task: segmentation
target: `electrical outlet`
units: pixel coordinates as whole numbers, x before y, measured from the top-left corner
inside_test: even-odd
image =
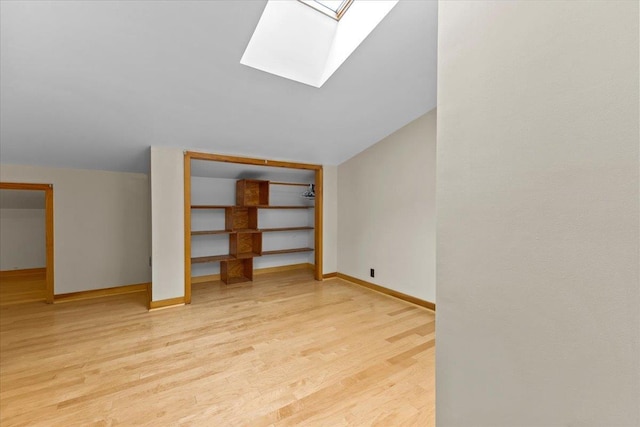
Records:
[[[375,271],[372,267],[370,270],[370,277],[375,277]]]

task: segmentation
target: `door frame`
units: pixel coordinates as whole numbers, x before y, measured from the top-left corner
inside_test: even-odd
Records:
[[[191,304],[191,160],[203,160],[270,167],[277,167],[295,169],[311,170],[315,171],[315,205],[314,214],[315,218],[314,235],[314,278],[319,281],[323,281],[323,170],[322,165],[291,162],[233,156],[215,154],[190,151],[184,151],[184,240],[185,304]]]
[[[45,191],[45,232],[46,264],[46,302],[51,305],[54,300],[54,209],[53,184],[16,183],[12,182],[0,182],[0,189],[13,190],[20,190],[41,191]]]

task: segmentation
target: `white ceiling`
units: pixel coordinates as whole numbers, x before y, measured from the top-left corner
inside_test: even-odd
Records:
[[[0,6],[0,160],[5,163],[148,172],[149,145],[172,146],[204,151],[324,164],[341,163],[436,106],[437,1],[402,0],[321,88],[315,88],[240,65],[241,57],[266,4],[266,0],[205,1],[1,1]]]

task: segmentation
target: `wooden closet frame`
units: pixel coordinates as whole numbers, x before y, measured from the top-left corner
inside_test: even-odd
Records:
[[[314,278],[319,281],[323,280],[322,266],[323,234],[323,172],[322,165],[291,162],[222,155],[189,151],[185,151],[184,156],[184,235],[185,295],[185,303],[191,304],[191,184],[191,160],[201,160],[261,166],[308,170],[315,170],[315,200],[314,255]]]
[[[45,191],[45,229],[46,263],[46,302],[50,304],[54,303],[54,226],[53,222],[54,218],[54,213],[53,184],[47,184],[17,183],[7,182],[0,182],[0,189],[13,190],[20,190],[41,191]]]

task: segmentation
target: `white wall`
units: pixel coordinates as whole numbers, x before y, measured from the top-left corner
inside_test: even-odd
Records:
[[[0,271],[46,267],[45,226],[45,209],[0,209]]]
[[[151,175],[152,261],[152,300],[157,301],[184,296],[184,160],[183,149],[164,147],[150,147]]]
[[[150,278],[150,269],[148,265],[149,249],[148,243],[150,238],[148,225],[149,205],[148,177],[143,174],[11,165],[3,164],[0,168],[0,180],[6,182],[40,183],[53,184],[54,194],[54,293],[58,294],[148,282]]]
[[[439,7],[438,130],[438,244],[437,377],[437,424],[441,426],[640,426],[640,393],[639,178],[638,1],[526,1],[443,1]]]
[[[436,298],[435,279],[435,240],[436,110],[432,110],[346,162],[338,166],[338,271],[342,273],[434,303]],[[369,268],[375,268],[375,278],[369,276]]]
[[[323,168],[323,274],[338,272],[338,173],[338,166],[325,165]]]

